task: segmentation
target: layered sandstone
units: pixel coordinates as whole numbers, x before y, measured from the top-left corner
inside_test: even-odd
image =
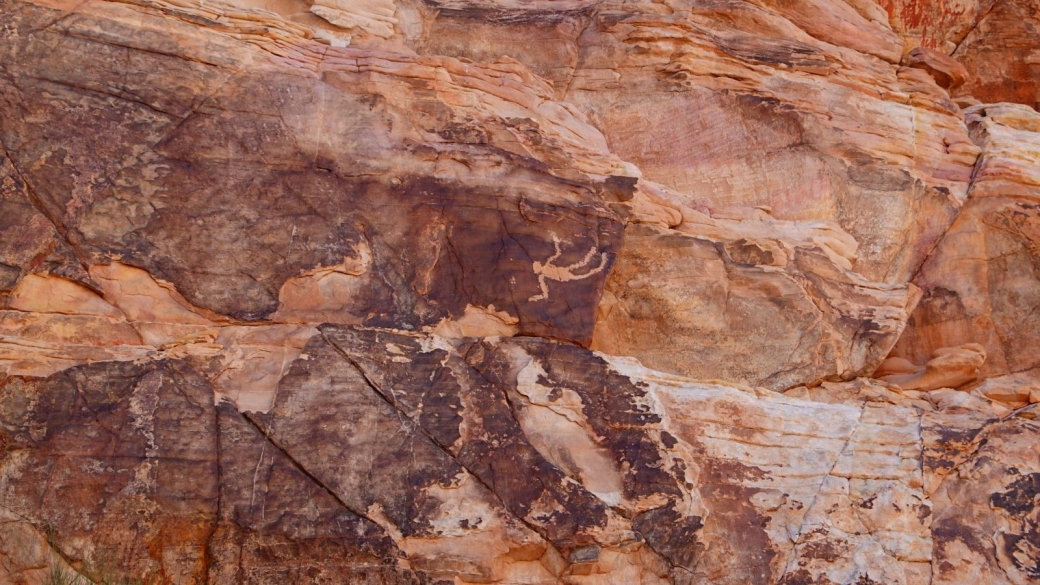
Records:
[[[853,1],[613,2],[578,0],[244,0],[234,3],[186,0],[0,0],[0,583],[139,581],[173,583],[824,584],[1030,583],[1039,579],[1037,407],[1040,397],[1037,191],[1040,187],[1040,115],[1022,104],[969,105],[979,100],[1029,101],[986,80],[1029,56],[1002,57],[1001,32],[1029,44],[1028,2],[991,2],[951,9],[922,3]]]
[[[956,94],[985,102],[1015,102],[1037,108],[1040,103],[1040,4],[1033,0],[878,0],[889,12],[893,27],[902,34],[907,47],[921,45],[955,57],[965,67],[966,81],[956,89]]]
[[[1025,418],[999,419],[966,411],[928,411],[886,403],[825,404],[652,373],[629,359],[600,357],[573,345],[534,339],[450,340],[386,330],[331,325],[322,327],[283,377],[270,413],[238,413],[227,404],[213,407],[212,391],[191,358],[83,365],[35,382],[14,377],[5,385],[2,415],[10,454],[4,470],[5,498],[20,522],[53,528],[61,557],[95,563],[105,553],[116,554],[129,574],[159,574],[174,581],[268,582],[294,575],[345,582],[665,583],[956,582],[967,566],[995,575],[1032,575],[1029,543],[1037,527],[1028,516],[1036,466],[1035,422]],[[964,510],[988,511],[993,516],[981,520]],[[92,478],[67,485],[60,477]]]
[[[267,35],[232,32],[196,25],[199,11],[168,5],[157,13],[106,2],[63,18],[52,32],[12,37],[11,47],[29,55],[14,62],[7,82],[10,113],[4,126],[12,201],[20,202],[23,217],[48,218],[76,252],[65,265],[101,267],[114,261],[139,267],[174,287],[210,321],[306,323],[329,321],[415,329],[476,319],[518,334],[551,336],[645,359],[648,364],[678,373],[780,387],[871,372],[898,336],[916,292],[905,283],[874,280],[863,264],[882,260],[836,222],[777,220],[762,212],[696,211],[694,203],[641,176],[641,170],[619,158],[579,108],[553,99],[553,87],[505,56],[490,66],[408,53],[404,48],[347,48],[319,43],[302,26],[263,12],[214,16],[236,32],[264,22]],[[640,250],[658,245],[654,233],[715,258],[706,264],[676,256],[677,266],[641,267]],[[734,359],[730,369],[700,368],[699,363],[725,356],[758,354],[758,339],[777,338],[777,354],[763,360]],[[707,285],[660,299],[625,275],[632,270],[664,289],[707,278]],[[104,37],[130,25],[165,33],[134,38],[138,48],[114,47]],[[754,332],[740,314],[770,310],[778,290],[786,300],[778,321],[762,320]],[[965,139],[956,156],[965,176],[977,149]],[[677,337],[684,350],[663,356],[654,344]],[[689,309],[700,306],[719,314],[707,320]],[[76,45],[51,51],[54,37]],[[42,7],[22,20],[50,18]],[[121,54],[132,49],[138,62],[127,65]],[[43,103],[23,97],[45,93],[54,97]],[[932,244],[929,237],[900,251]],[[956,188],[946,211],[957,209]],[[104,287],[80,275],[87,287]],[[159,66],[164,76],[144,75]],[[54,341],[40,332],[35,341]]]
[[[881,9],[866,2],[738,2],[702,4],[678,0],[659,3],[606,3],[591,13],[557,14],[545,4],[531,7],[520,25],[490,18],[496,3],[481,3],[463,12],[443,11],[434,22],[427,49],[474,59],[506,54],[555,81],[556,95],[581,107],[606,136],[612,149],[692,207],[767,206],[779,220],[833,220],[860,242],[857,272],[877,282],[904,283],[962,204],[978,150],[965,134],[958,109],[928,75],[913,67],[900,67],[902,46]],[[515,42],[516,36],[548,37],[545,49]],[[913,222],[917,217],[929,217],[928,223]]]
[[[968,203],[913,281],[922,288],[923,296],[897,349],[897,354],[916,362],[941,346],[973,342],[983,344],[987,357],[981,371],[989,376],[1040,368],[1040,337],[1040,315],[1036,311],[1040,298],[1040,170],[1040,113],[1023,106],[1005,104],[990,106],[978,106],[967,109],[969,128],[983,149]]]

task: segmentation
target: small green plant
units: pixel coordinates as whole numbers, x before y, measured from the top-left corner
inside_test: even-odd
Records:
[[[45,538],[53,559],[49,566],[44,585],[150,585],[149,582],[138,579],[131,579],[119,576],[112,559],[104,555],[94,566],[88,567],[79,572],[69,569],[67,561],[61,553],[57,542],[56,533],[52,527],[48,527],[45,531]]]
[[[60,564],[55,563],[50,566],[43,585],[88,585],[88,583],[77,573],[68,569]]]
[[[44,532],[44,538],[46,543],[47,549],[52,557],[48,563],[48,571],[43,585],[90,585],[85,582],[80,574],[70,569],[67,565],[57,545],[57,537],[56,530],[50,526],[46,526]]]
[[[90,578],[71,570],[60,562],[55,562],[50,565],[43,585],[148,585],[146,581],[116,576],[107,571],[84,571]]]

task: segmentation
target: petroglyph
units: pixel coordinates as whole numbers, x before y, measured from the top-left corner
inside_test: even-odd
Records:
[[[597,248],[593,246],[579,262],[564,266],[559,266],[554,263],[562,256],[561,242],[557,235],[551,234],[554,245],[555,253],[543,263],[537,261],[533,262],[533,270],[538,277],[541,293],[530,297],[531,302],[548,299],[549,295],[548,291],[547,280],[563,282],[585,279],[602,271],[607,266],[607,256],[605,252],[599,254],[600,261],[598,266],[580,275],[574,272],[587,267],[596,255]]]

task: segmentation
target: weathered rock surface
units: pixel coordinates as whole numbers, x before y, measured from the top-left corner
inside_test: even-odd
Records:
[[[968,116],[971,132],[983,149],[967,205],[914,280],[924,293],[894,354],[922,365],[930,353],[940,347],[971,343],[983,344],[987,358],[980,371],[985,375],[998,375],[1040,367],[1040,311],[1040,201],[1040,114],[1029,108],[1010,104],[970,107]]]
[[[1039,265],[1040,114],[1021,104],[960,105],[991,99],[1032,103],[1030,1],[940,3],[860,0],[607,2],[595,0],[206,0],[0,0],[0,583],[80,582],[462,584],[825,584],[1032,583],[1040,580]]]
[[[3,141],[30,190],[86,261],[96,265],[122,260],[172,283],[193,304],[229,318],[252,322],[278,313],[283,320],[329,320],[415,327],[462,315],[465,306],[509,308],[519,320],[519,332],[589,341],[599,292],[619,243],[621,222],[594,194],[600,181],[582,177],[582,171],[605,175],[623,166],[594,142],[598,134],[560,105],[547,104],[536,114],[540,84],[525,84],[510,63],[482,68],[391,53],[338,49],[340,56],[317,51],[326,46],[298,37],[303,50],[314,51],[312,68],[275,66],[274,56],[220,33],[108,2],[93,13],[77,13],[32,36],[17,34],[59,14],[28,5],[4,44],[10,64],[4,83]],[[590,150],[580,164],[513,155],[523,130],[498,117],[479,120],[494,111],[480,99],[494,100],[537,136],[533,148],[550,158]],[[135,36],[136,47],[117,46],[104,38],[142,19],[156,34]],[[400,255],[393,253],[421,241],[422,253]],[[566,179],[551,174],[555,163],[574,173]],[[538,122],[565,136],[543,138]],[[514,302],[544,293],[543,303]],[[575,275],[564,268],[586,259]],[[542,274],[532,268],[533,261],[546,265]],[[567,141],[577,147],[559,153]]]
[[[969,95],[984,102],[1014,102],[1028,105],[1034,108],[1040,107],[1040,4],[1035,0],[1003,0],[995,3],[958,46],[953,56],[963,63],[969,72],[969,82],[958,91],[961,95]]]
[[[1040,566],[1037,562],[1038,521],[1036,508],[1038,476],[1033,467],[1039,455],[1035,438],[1035,421],[992,421],[980,429],[957,430],[954,434],[974,435],[967,446],[971,453],[970,457],[938,458],[933,463],[939,468],[950,468],[932,495],[933,511],[932,529],[935,567],[932,583],[962,583],[966,575],[974,575],[981,580],[1003,583],[1031,583],[1040,578]],[[994,513],[971,517],[957,512],[957,508],[964,509],[986,508]]]
[[[1040,102],[1040,5],[1034,0],[877,0],[890,13],[892,26],[903,35],[907,46],[922,45],[953,57],[965,67],[966,82],[954,91],[955,95],[966,96],[985,102],[1016,102],[1036,108]]]
[[[149,574],[163,575],[180,582],[201,582],[207,570],[205,546],[216,523],[219,497],[216,424],[211,391],[206,380],[180,363],[156,362],[141,366],[126,362],[96,364],[68,370],[43,380],[7,379],[2,388],[4,466],[2,476],[4,509],[50,533],[54,553],[75,566],[87,561],[86,576],[113,564],[123,573],[139,577]]]
[[[875,370],[899,335],[917,298],[915,289],[871,282],[840,266],[849,261],[833,251],[841,249],[841,232],[823,225],[799,235],[783,231],[792,227],[767,220],[729,223],[733,230],[713,230],[691,222],[674,231],[639,225],[626,229],[624,246],[604,293],[592,348],[613,354],[634,356],[650,367],[704,379],[714,378],[779,389],[829,378],[846,379]]]
[[[947,557],[997,575],[1035,572],[1033,550],[1037,422],[1019,417],[1000,421],[966,411],[924,413],[915,408],[877,403],[828,404],[686,380],[652,372],[627,359],[606,359],[573,345],[530,338],[449,340],[393,331],[328,325],[312,338],[280,383],[270,414],[240,414],[226,404],[214,408],[206,379],[186,361],[164,360],[141,364],[101,362],[30,382],[11,377],[3,387],[4,506],[24,519],[53,530],[51,545],[68,562],[91,576],[107,554],[116,554],[121,573],[186,582],[204,581],[266,583],[286,579],[378,583],[420,582],[593,583],[708,582],[712,583],[835,582],[923,583],[955,570],[942,564]],[[963,482],[972,468],[988,482],[981,495]],[[985,537],[990,526],[1000,526],[996,544]],[[964,510],[992,513],[979,520]]]
[[[431,51],[482,60],[508,54],[555,82],[557,96],[577,104],[605,134],[612,149],[689,205],[718,209],[730,206],[768,206],[779,219],[835,221],[861,244],[857,271],[875,282],[904,283],[944,230],[963,201],[977,150],[965,134],[958,109],[925,72],[900,66],[902,46],[881,9],[868,2],[754,2],[696,3],[679,0],[659,3],[607,2],[590,11],[564,14],[536,4],[520,25],[488,19],[498,2],[486,2],[462,12],[445,11],[434,21],[426,46]],[[544,47],[518,42],[518,38],[545,38]],[[541,25],[542,18],[555,20],[552,28]]]
[[[12,196],[35,201],[75,252],[67,270],[103,274],[113,262],[138,267],[181,293],[196,326],[214,322],[353,323],[409,329],[446,327],[467,335],[491,333],[550,336],[637,357],[658,368],[695,376],[724,378],[778,388],[871,372],[898,336],[916,297],[905,282],[886,284],[861,275],[859,260],[877,257],[835,222],[774,220],[761,212],[716,211],[713,218],[647,179],[608,148],[608,141],[573,105],[553,100],[551,87],[510,58],[488,65],[410,54],[403,48],[345,48],[317,43],[300,25],[260,12],[219,16],[232,33],[195,24],[208,10],[156,5],[166,12],[104,2],[89,11],[81,9],[31,35],[18,33],[59,14],[31,3],[12,13],[4,105],[3,141],[10,157]],[[643,267],[641,256],[665,239],[679,244],[672,266]],[[120,309],[139,291],[119,296],[111,276],[80,277]],[[762,319],[751,331],[741,314],[772,308],[777,292],[786,299],[778,320]],[[684,289],[699,278],[708,281],[699,291],[659,297],[638,280]],[[154,32],[117,45],[109,38],[131,27]],[[655,345],[665,338],[680,339],[684,351],[662,356]],[[682,242],[702,248],[709,262],[687,263]],[[778,347],[761,360],[745,359],[769,339]],[[735,364],[727,370],[698,365],[721,357]],[[268,35],[247,34],[252,21],[266,24]],[[138,328],[146,345],[156,333]],[[717,279],[727,265],[732,282]],[[136,344],[126,337],[105,345]],[[720,313],[705,319],[698,307]],[[38,334],[33,342],[57,340]]]
[[[985,348],[978,344],[967,344],[950,348],[940,348],[934,351],[926,364],[918,366],[903,358],[895,357],[887,358],[873,375],[889,383],[895,384],[903,389],[924,391],[937,390],[943,388],[956,388],[976,379],[986,358]]]
[[[206,582],[273,583],[284,579],[360,583],[409,583],[413,578],[396,564],[400,552],[380,528],[346,508],[282,453],[239,413],[225,405],[214,408],[212,387],[184,361],[166,360],[142,364],[106,362],[71,369],[35,382],[10,377],[2,387],[3,501],[5,512],[48,531],[47,544],[51,550],[37,555],[36,568],[63,560],[92,580],[118,575],[185,583]],[[21,554],[16,542],[5,541],[7,556]],[[22,582],[18,572],[7,573],[5,582]]]

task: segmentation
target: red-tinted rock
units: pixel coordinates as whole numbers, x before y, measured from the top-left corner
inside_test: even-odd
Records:
[[[420,577],[403,568],[407,563],[392,541],[378,525],[349,509],[304,469],[278,448],[241,414],[226,403],[217,408],[220,474],[220,521],[207,549],[210,560],[208,582],[252,584],[290,582],[380,584],[410,584],[422,582]]]
[[[923,365],[938,348],[979,342],[988,356],[980,371],[985,376],[1026,370],[1040,366],[1036,331],[1040,329],[1040,274],[1038,268],[1040,233],[1040,166],[1036,165],[1040,151],[1040,114],[1023,106],[1007,104],[969,108],[969,122],[974,136],[983,149],[968,204],[914,279],[924,294],[893,354]]]
[[[903,65],[907,67],[922,69],[934,78],[937,84],[945,89],[952,90],[963,84],[968,79],[968,73],[964,66],[954,59],[940,52],[924,47],[917,47],[904,57]]]
[[[978,105],[971,95],[1030,102],[1036,0],[761,0],[621,2],[574,0],[0,0],[0,583],[112,582],[215,583],[642,585],[1025,583],[1037,580],[1038,297],[1036,218],[1040,120],[1025,104]]]
[[[216,418],[209,383],[182,362],[159,361],[140,365],[110,362],[75,368],[40,381],[9,378],[1,387],[4,458],[2,464],[4,506],[49,534],[53,551],[94,579],[107,573],[113,578],[149,579],[182,583],[204,583],[209,566],[205,548],[216,526],[219,502]]]
[[[1040,5],[1034,0],[877,0],[889,13],[893,28],[902,34],[908,49],[920,45],[950,56],[965,67],[966,83],[952,88],[953,94],[987,103],[1006,102],[1022,103],[1036,109],[1040,106]]]

